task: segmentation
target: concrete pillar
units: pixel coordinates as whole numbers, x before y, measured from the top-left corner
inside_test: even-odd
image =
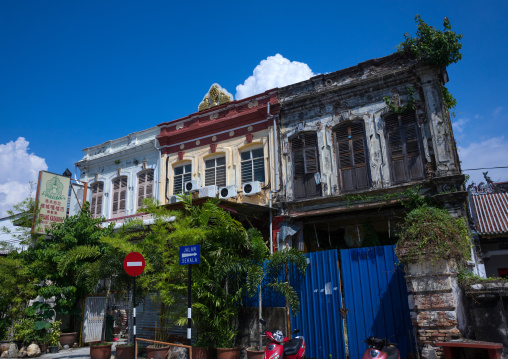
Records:
[[[438,260],[422,256],[418,262],[406,264],[405,269],[406,273],[405,277],[409,294],[409,301],[412,322],[416,331],[417,343],[423,359],[445,358],[442,348],[435,346],[435,342],[452,340],[461,337],[460,327],[464,324],[464,315],[461,294],[457,281],[458,268],[455,260]]]

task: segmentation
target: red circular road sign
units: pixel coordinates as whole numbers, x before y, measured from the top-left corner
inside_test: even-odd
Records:
[[[143,273],[145,266],[145,260],[143,256],[139,253],[137,252],[130,252],[125,258],[123,262],[123,265],[124,269],[128,275],[136,277]]]

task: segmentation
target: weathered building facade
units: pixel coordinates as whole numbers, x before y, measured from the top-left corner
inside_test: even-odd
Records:
[[[142,207],[144,198],[159,198],[159,172],[160,152],[156,138],[159,132],[159,127],[153,127],[146,130],[135,132],[115,140],[111,140],[101,144],[83,149],[84,157],[75,165],[80,171],[80,180],[88,183],[87,199],[90,203],[91,213],[96,217],[104,217],[108,220],[113,220],[117,222],[122,222],[127,218],[138,216],[138,209]]]
[[[382,240],[390,243],[401,206],[397,201],[390,200],[390,194],[420,185],[426,192],[445,204],[456,216],[464,214],[463,203],[464,198],[463,183],[449,117],[441,99],[441,85],[446,79],[446,73],[421,65],[398,54],[394,54],[383,58],[366,61],[355,66],[329,74],[317,76],[305,81],[279,89],[280,114],[280,173],[282,185],[277,197],[281,215],[288,220],[303,223],[306,250],[318,247],[336,247],[338,237],[348,247],[364,246],[369,231],[381,234]]]

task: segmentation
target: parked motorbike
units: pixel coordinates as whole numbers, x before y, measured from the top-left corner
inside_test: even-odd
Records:
[[[266,336],[271,342],[266,346],[264,354],[264,359],[303,359],[305,354],[306,344],[305,340],[303,336],[297,336],[291,339],[285,336],[279,329],[272,333],[265,330]],[[266,326],[266,322],[264,319],[260,319],[260,323]],[[300,331],[296,328],[291,335],[295,335]]]
[[[368,346],[361,359],[400,359],[400,353],[395,343],[391,343],[386,339],[374,337],[371,336],[365,340]]]

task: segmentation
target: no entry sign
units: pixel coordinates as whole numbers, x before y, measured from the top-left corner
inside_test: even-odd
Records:
[[[126,256],[124,260],[123,265],[125,271],[128,275],[136,277],[143,273],[145,266],[145,260],[143,256],[139,253],[137,252],[131,252]]]

